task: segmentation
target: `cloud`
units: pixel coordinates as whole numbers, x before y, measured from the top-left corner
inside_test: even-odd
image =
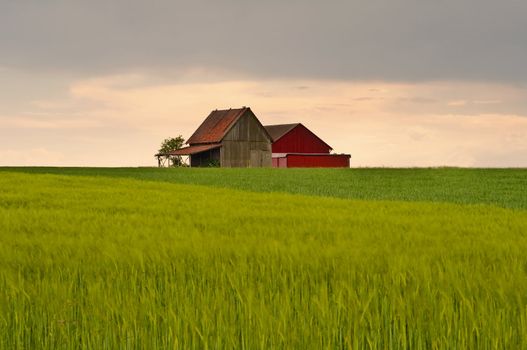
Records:
[[[156,165],[153,156],[163,138],[181,134],[188,138],[212,109],[249,105],[264,124],[302,122],[330,144],[338,152],[350,152],[354,166],[527,166],[527,120],[526,91],[509,85],[473,83],[429,83],[347,82],[338,80],[304,79],[232,80],[222,79],[202,82],[191,74],[174,82],[165,81],[145,74],[123,74],[78,80],[71,83],[63,97],[37,98],[19,106],[25,112],[17,114],[0,114],[0,150],[44,149],[62,155],[61,165],[123,166]],[[20,153],[4,153],[0,163],[7,165],[20,164]],[[43,164],[35,157],[34,163],[24,160],[24,164]],[[475,103],[475,101],[498,101],[502,103]],[[454,106],[450,103],[457,100],[466,102]],[[297,89],[307,85],[309,89]]]
[[[491,81],[527,83],[527,75],[524,60],[527,55],[527,42],[524,37],[527,27],[525,17],[527,2],[516,0],[454,0],[432,1],[404,0],[337,0],[329,2],[312,0],[268,1],[205,0],[191,1],[94,0],[84,1],[53,0],[49,1],[5,1],[0,4],[0,66],[17,67],[35,72],[50,71],[81,75],[117,74],[131,71],[154,72],[162,77],[191,69],[214,69],[231,73],[233,77],[273,78],[405,81]]]
[[[76,165],[154,165],[152,155],[163,137],[179,134],[189,136],[211,109],[250,105],[265,124],[302,121],[330,143],[337,151],[353,153],[353,165],[373,166],[454,165],[526,166],[527,72],[524,61],[527,51],[525,14],[527,2],[516,0],[453,0],[431,1],[407,0],[337,0],[329,2],[310,0],[275,1],[199,0],[191,2],[164,0],[146,2],[141,0],[45,1],[1,1],[0,11],[0,164],[35,164],[47,158],[51,164]],[[33,149],[41,158],[22,158]]]
[[[63,130],[80,129],[85,130],[88,128],[102,127],[103,125],[100,121],[92,120],[85,118],[72,118],[58,117],[53,113],[44,113],[36,112],[31,116],[0,116],[0,127],[4,128],[29,129],[48,129]]]
[[[465,100],[455,100],[454,101],[450,101],[446,104],[449,106],[454,107],[459,107],[466,106],[468,102]]]
[[[17,149],[16,150],[10,149],[0,149],[0,165],[8,165],[29,166],[34,165],[59,166],[65,163],[65,157],[62,153],[50,151],[46,148],[40,147],[41,148]]]
[[[500,100],[476,100],[471,102],[477,105],[485,105],[500,104],[504,102]]]

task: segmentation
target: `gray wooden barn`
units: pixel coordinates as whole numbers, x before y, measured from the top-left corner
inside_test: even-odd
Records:
[[[188,147],[171,152],[170,155],[187,155],[191,158],[189,162],[191,167],[219,166],[224,167],[272,167],[272,139],[250,108],[244,107],[239,109],[217,110],[212,111],[204,121],[187,141]]]

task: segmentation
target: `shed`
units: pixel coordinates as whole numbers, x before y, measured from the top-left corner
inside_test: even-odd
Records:
[[[249,107],[238,108],[240,109],[213,110],[187,141],[188,147],[171,152],[170,155],[189,155],[191,167],[215,166],[228,167],[268,167],[272,166],[271,155],[271,148],[272,138]]]
[[[347,154],[331,154],[333,148],[301,123],[290,124],[270,125],[264,126],[273,139],[272,150],[272,163],[273,167],[339,167],[349,168],[351,155]]]

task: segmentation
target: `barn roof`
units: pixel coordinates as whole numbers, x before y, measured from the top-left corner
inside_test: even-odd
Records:
[[[251,110],[247,106],[239,109],[217,110],[212,111],[209,115],[187,141],[188,144],[213,143],[221,142],[223,138],[230,129],[246,111]]]
[[[190,155],[210,150],[215,149],[221,147],[221,144],[217,143],[215,144],[196,145],[192,146],[183,148],[167,153],[170,155]]]
[[[309,132],[318,139],[330,149],[334,149],[324,141],[301,123],[295,123],[291,124],[287,124],[269,125],[263,126],[271,136],[274,142],[275,142],[284,136],[296,127],[301,126]]]

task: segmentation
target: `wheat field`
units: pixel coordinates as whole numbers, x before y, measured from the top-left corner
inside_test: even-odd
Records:
[[[6,349],[466,349],[521,349],[527,346],[527,213],[516,193],[524,190],[525,179],[511,171],[513,181],[500,180],[495,188],[484,186],[467,201],[456,198],[457,193],[450,193],[451,200],[435,200],[411,187],[400,186],[399,200],[333,194],[314,178],[324,173],[304,171],[294,173],[298,184],[288,193],[271,188],[284,177],[284,172],[237,170],[238,174],[257,177],[252,189],[226,184],[225,180],[204,184],[191,183],[191,169],[162,173],[161,179],[148,178],[149,170],[135,170],[130,174],[95,174],[88,172],[3,169],[0,173],[0,347]],[[223,176],[221,169],[209,169],[194,173],[196,180]],[[310,183],[316,196],[306,191]],[[271,185],[264,189],[265,177]]]

